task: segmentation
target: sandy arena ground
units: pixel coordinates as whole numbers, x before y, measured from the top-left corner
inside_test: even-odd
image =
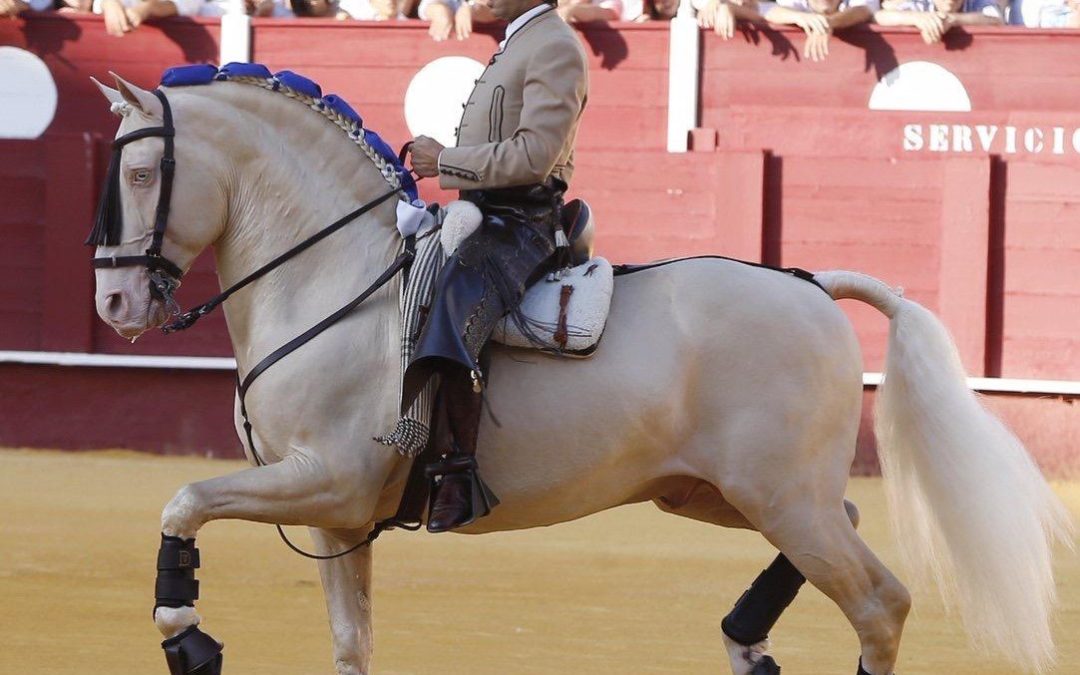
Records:
[[[549,529],[478,537],[390,533],[375,546],[376,672],[382,675],[446,673],[471,675],[653,673],[698,675],[728,673],[718,627],[723,614],[775,552],[757,534],[720,529],[666,515],[649,505],[637,505]],[[150,614],[160,509],[180,485],[240,468],[238,463],[120,453],[65,454],[34,451],[0,451],[0,673],[6,675],[167,674]],[[322,595],[314,563],[287,551],[269,525],[216,521],[200,533],[202,597],[198,604],[207,631],[226,643],[225,673],[270,675],[327,674],[333,671]],[[775,653],[786,674],[854,674],[858,650],[856,637],[836,606],[808,586],[774,631]],[[906,629],[898,673],[1006,675],[1018,672],[969,649],[956,622],[946,617],[934,596],[918,596]],[[1080,673],[1080,557],[1061,551],[1057,563],[1061,603],[1056,632],[1061,654],[1055,673]],[[895,572],[898,566],[887,528],[880,480],[853,479],[848,493],[862,509],[862,535]],[[1056,485],[1074,515],[1080,518],[1080,483]],[[297,529],[295,539],[307,543],[307,533]]]

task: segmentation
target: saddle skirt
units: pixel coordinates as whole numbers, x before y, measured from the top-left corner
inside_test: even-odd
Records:
[[[496,325],[491,338],[499,343],[513,347],[534,348],[576,357],[587,357],[596,350],[605,328],[613,291],[613,267],[607,260],[601,257],[594,257],[582,264],[554,272],[528,289],[518,311],[506,317]]]

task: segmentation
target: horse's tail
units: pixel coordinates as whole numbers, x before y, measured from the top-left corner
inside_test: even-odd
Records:
[[[995,647],[1025,669],[1043,670],[1055,658],[1050,619],[1055,597],[1051,552],[1056,539],[1072,546],[1072,524],[1067,511],[1052,491],[1021,442],[986,408],[968,387],[956,347],[943,324],[931,312],[870,276],[844,271],[815,273],[815,278],[834,299],[852,298],[872,305],[890,318],[890,335],[884,380],[876,395],[875,429],[893,527],[909,568],[935,580],[948,607],[958,609],[968,634],[980,645]]]

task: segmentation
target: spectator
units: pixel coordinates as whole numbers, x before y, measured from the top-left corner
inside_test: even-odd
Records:
[[[736,20],[745,20],[757,23],[766,22],[799,26],[807,35],[803,50],[804,57],[812,61],[822,61],[827,57],[829,40],[833,31],[871,21],[878,8],[878,0],[778,0],[774,2],[757,2],[753,0],[737,0],[729,2],[718,0],[709,0],[699,11],[699,24],[707,28],[712,27],[723,39],[730,39],[734,34]]]
[[[1008,24],[1036,28],[1080,28],[1080,0],[1012,0],[1008,10]]]
[[[695,1],[694,6],[697,11],[698,25],[706,29],[712,29],[725,40],[732,38],[735,32],[736,22],[740,20],[761,24],[765,23],[764,19],[759,13],[757,0],[707,0],[703,2]]]
[[[876,12],[874,19],[878,24],[888,26],[913,26],[919,30],[924,41],[928,44],[940,42],[948,31],[956,25],[999,25],[1003,23],[1002,12],[997,0],[884,0],[881,11]]]
[[[669,20],[677,14],[680,4],[680,0],[645,0],[645,13],[638,21],[657,20]]]
[[[419,18],[430,22],[429,34],[437,43],[449,38],[452,31],[458,40],[467,39],[471,34],[474,21],[482,23],[491,22],[497,20],[485,0],[421,0],[417,10]]]
[[[205,0],[93,0],[93,12],[103,15],[107,34],[120,37],[134,30],[147,19],[160,18],[179,15],[184,16],[199,15]]]
[[[0,0],[0,17],[15,17],[20,13],[27,10],[38,11],[44,11],[52,9],[53,5],[53,0]]]
[[[234,0],[211,0],[203,5],[200,10],[200,15],[208,17],[219,17],[229,12],[232,6],[238,4],[246,14],[255,17],[266,17],[285,18],[294,17],[293,13],[283,0],[243,0],[241,4]]]
[[[640,21],[645,15],[645,9],[643,0],[559,0],[557,11],[567,23],[583,23],[601,21],[605,22],[614,21]]]
[[[340,0],[338,10],[337,18],[342,19],[369,20],[381,21],[407,18],[414,7],[415,3],[410,0]]]

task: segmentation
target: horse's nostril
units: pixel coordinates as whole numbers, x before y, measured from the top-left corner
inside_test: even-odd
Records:
[[[107,297],[105,306],[107,314],[114,317],[120,313],[123,301],[121,293],[117,292],[112,292]]]

